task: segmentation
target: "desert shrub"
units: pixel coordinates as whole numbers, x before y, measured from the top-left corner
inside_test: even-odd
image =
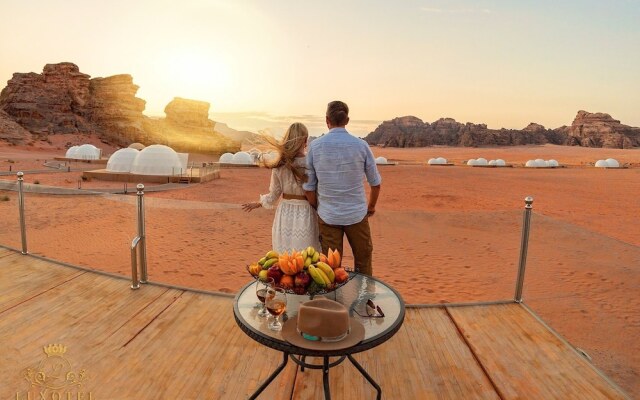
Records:
[[[38,180],[36,180],[32,183],[36,184],[40,184],[40,181]]]
[[[83,175],[84,176],[81,176],[82,181],[88,181],[88,177]]]
[[[4,201],[8,201],[11,199],[6,195],[2,195],[4,196],[0,196],[0,201],[6,202]]]
[[[15,161],[11,159],[8,159],[7,162],[10,163],[15,163]]]

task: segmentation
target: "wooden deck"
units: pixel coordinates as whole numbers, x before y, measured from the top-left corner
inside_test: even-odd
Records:
[[[67,390],[76,399],[246,399],[282,359],[281,353],[262,347],[250,339],[236,326],[232,313],[233,297],[198,292],[149,284],[136,291],[130,290],[128,281],[27,256],[0,247],[0,343],[2,347],[0,367],[0,399],[41,399],[37,389],[27,398],[30,384],[25,377],[26,368],[46,369],[52,376],[65,368],[77,373],[84,368],[87,377],[80,387],[66,387],[59,399],[67,399]],[[628,397],[564,341],[548,329],[525,306],[515,303],[409,308],[402,328],[390,341],[366,353],[357,354],[356,358],[380,384],[385,399],[623,399]],[[290,361],[285,370],[262,395],[262,399],[323,399],[320,370],[301,371]],[[348,361],[330,371],[332,395],[334,399],[375,399],[375,391]],[[50,344],[63,344],[67,350],[62,356],[70,363],[65,366],[51,363],[62,358],[48,357],[42,349]],[[58,398],[49,391],[42,396],[47,399]]]

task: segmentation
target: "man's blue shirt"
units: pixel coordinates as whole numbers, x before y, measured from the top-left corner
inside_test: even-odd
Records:
[[[345,128],[333,128],[325,135],[311,142],[307,155],[307,169],[308,181],[302,185],[305,191],[317,191],[318,203],[318,215],[326,223],[332,225],[351,225],[362,221],[367,213],[367,202],[364,184],[365,177],[371,186],[381,185],[381,177],[378,171],[373,154],[367,143],[363,140],[352,135]]]

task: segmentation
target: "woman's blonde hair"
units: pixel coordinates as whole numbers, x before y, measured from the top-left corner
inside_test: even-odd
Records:
[[[267,141],[270,145],[276,149],[278,156],[273,160],[265,160],[265,157],[262,157],[262,164],[269,168],[276,168],[282,166],[289,168],[298,182],[305,182],[307,178],[304,167],[294,166],[294,161],[296,157],[306,144],[308,139],[308,130],[304,124],[297,122],[291,125],[287,130],[282,140],[278,141],[272,137],[267,135],[263,135],[263,139]]]

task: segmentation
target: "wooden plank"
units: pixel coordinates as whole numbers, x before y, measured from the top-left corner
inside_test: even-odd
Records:
[[[186,292],[119,352],[114,360],[114,365],[127,365],[124,369],[107,365],[96,371],[102,380],[119,383],[108,388],[101,388],[100,396],[104,398],[139,398],[142,392],[146,398],[232,398],[246,399],[275,368],[282,360],[282,354],[260,345],[249,338],[239,330],[232,316],[232,298]],[[264,393],[261,397],[267,399],[290,398],[296,368],[290,361],[288,366]]]
[[[0,314],[4,311],[19,304],[24,301],[39,295],[61,284],[77,277],[86,272],[66,267],[59,267],[54,264],[32,257],[4,249],[0,249],[0,291]]]
[[[449,312],[493,381],[503,399],[519,399],[523,398],[552,399],[584,398],[595,399],[625,399],[625,395],[608,383],[586,359],[580,356],[564,342],[557,337],[520,305],[516,303],[490,306],[449,307]]]
[[[403,326],[397,334],[387,342],[369,351],[355,355],[356,359],[382,388],[384,398],[399,399],[493,399],[499,398],[469,349],[458,333],[457,329],[443,308],[423,308],[421,309],[408,309]],[[347,359],[340,365],[330,370],[330,384],[332,397],[348,399],[373,399],[376,395],[375,390]],[[323,399],[322,375],[320,370],[306,370],[298,374],[294,391],[294,399]]]
[[[20,371],[28,367],[33,367],[42,361],[43,353],[42,348],[47,345],[60,343],[68,347],[69,353],[75,361],[92,374],[95,365],[110,364],[110,368],[122,368],[122,364],[111,363],[113,356],[131,337],[131,330],[127,322],[135,320],[141,329],[156,317],[158,305],[149,306],[149,302],[172,302],[168,288],[150,286],[133,292],[126,281],[92,273],[85,273],[78,277],[43,293],[4,312],[0,321],[0,334],[9,362],[0,364],[0,388],[23,388],[26,383]],[[89,388],[97,389],[107,382],[94,379]]]

